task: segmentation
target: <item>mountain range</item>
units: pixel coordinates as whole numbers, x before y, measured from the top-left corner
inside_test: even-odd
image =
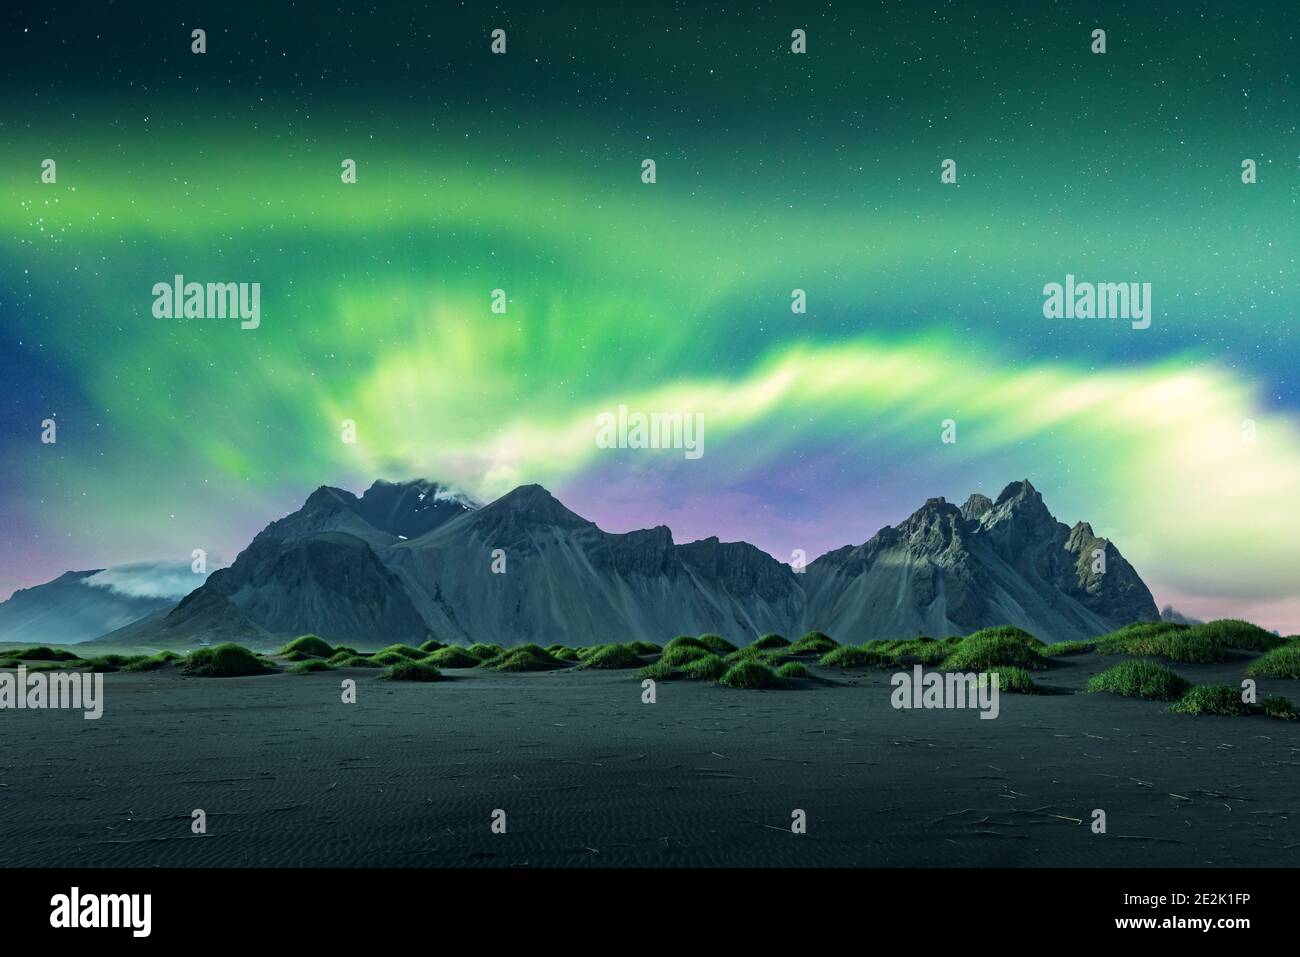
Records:
[[[233,640],[261,649],[306,632],[361,649],[427,640],[587,644],[638,639],[661,642],[677,634],[717,632],[740,644],[771,631],[792,634],[819,629],[843,641],[964,634],[986,626],[1011,624],[1053,641],[1089,638],[1130,622],[1160,618],[1151,592],[1112,543],[1081,522],[1070,528],[1056,520],[1028,480],[1010,483],[995,500],[975,493],[960,507],[934,497],[896,526],[886,526],[862,544],[837,548],[797,571],[749,543],[707,539],[678,545],[667,526],[613,534],[574,513],[538,484],[522,486],[485,506],[440,484],[421,480],[401,483],[377,482],[361,496],[322,486],[299,509],[261,531],[229,567],[214,572],[175,606],[156,610],[95,640],[120,645],[173,647]]]

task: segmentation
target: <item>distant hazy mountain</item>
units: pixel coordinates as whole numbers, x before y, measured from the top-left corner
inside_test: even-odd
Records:
[[[191,573],[188,564],[159,562],[84,571],[70,571],[49,582],[17,591],[0,605],[0,641],[36,644],[69,644],[86,641],[175,606],[179,598],[205,578]]]
[[[1184,615],[1178,611],[1170,604],[1166,604],[1160,611],[1160,619],[1163,621],[1191,625],[1198,625],[1204,623],[1197,619]]]
[[[569,510],[539,485],[521,486],[486,507],[431,482],[377,483],[361,497],[325,486],[313,493],[300,510],[266,527],[228,569],[220,570],[172,611],[106,636],[105,640],[171,646],[233,637],[260,646],[305,632],[364,648],[437,636],[440,640],[587,644],[638,638],[661,642],[679,633],[718,632],[741,644],[769,630],[795,634],[814,627],[845,641],[965,633],[990,625],[1015,623],[1050,641],[1090,637],[1135,620],[1155,620],[1159,616],[1147,587],[1110,541],[1097,537],[1085,522],[1068,528],[1053,518],[1028,481],[1010,484],[995,501],[975,494],[960,508],[934,498],[896,528],[887,526],[862,545],[845,547],[816,559],[801,575],[747,542],[723,543],[714,538],[677,545],[666,526],[614,535]],[[1104,572],[1093,569],[1104,555]]]

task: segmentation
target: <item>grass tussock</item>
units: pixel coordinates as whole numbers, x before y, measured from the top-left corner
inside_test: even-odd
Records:
[[[827,635],[819,631],[810,631],[786,649],[791,656],[799,656],[808,655],[820,657],[834,650],[840,645]]]
[[[426,653],[416,648],[409,645],[398,643],[383,648],[373,654],[372,657],[388,654],[398,654],[410,660],[419,660],[425,657]]]
[[[328,659],[337,651],[330,644],[314,634],[307,634],[294,639],[280,648],[275,654],[279,656],[287,657],[297,655]]]
[[[331,665],[319,658],[309,658],[309,659],[297,662],[288,669],[290,672],[299,674],[320,672],[332,670]]]
[[[711,633],[707,633],[699,636],[698,641],[706,648],[713,653],[724,656],[737,650],[737,646],[732,643],[720,635]]]
[[[1186,693],[1190,686],[1188,682],[1168,667],[1153,661],[1140,660],[1123,662],[1090,678],[1084,690],[1091,693],[1108,693],[1151,700],[1176,701]]]
[[[442,649],[447,645],[434,639],[428,639],[419,646],[419,650],[427,655]]]
[[[185,660],[181,667],[182,674],[200,677],[239,677],[265,674],[271,670],[254,653],[239,645],[231,643],[225,643],[213,647],[195,649]]]
[[[341,656],[338,660],[331,658],[328,663],[337,668],[352,668],[356,667],[369,668],[375,668],[382,667],[382,664],[362,655]],[[398,662],[406,660],[401,656],[393,655],[394,660]]]
[[[75,653],[59,649],[54,649],[47,646],[37,646],[24,649],[16,649],[5,653],[8,658],[26,661],[47,661],[54,662],[79,660],[79,656]]]
[[[1262,677],[1300,679],[1300,643],[1286,643],[1267,652],[1248,667],[1248,674]]]
[[[707,649],[696,645],[679,645],[675,647],[671,643],[665,649],[659,661],[673,667],[681,667],[695,660],[709,656],[717,656]]]
[[[1172,712],[1185,714],[1231,716],[1257,714],[1263,710],[1257,706],[1243,702],[1240,689],[1224,685],[1195,685],[1187,690],[1169,709]]]
[[[146,672],[160,669],[176,661],[183,661],[184,656],[170,651],[161,651],[151,655],[132,656],[122,669],[129,672]]]
[[[368,656],[370,661],[379,666],[390,666],[402,663],[404,661],[418,660],[400,652],[391,650],[383,650],[385,651],[376,652]]]
[[[978,677],[978,684],[981,688],[991,680],[990,676],[994,674],[998,675],[998,683],[999,693],[1036,694],[1041,690],[1034,682],[1030,673],[1022,668],[1011,666],[1000,666],[988,672],[981,672]]]
[[[814,676],[810,670],[802,663],[797,661],[788,661],[782,665],[776,670],[776,674],[783,679],[796,679],[813,678]]]
[[[958,644],[950,647],[950,652],[940,661],[940,667],[946,671],[986,671],[1001,667],[1014,667],[1029,670],[1042,670],[1048,666],[1048,661],[1041,652],[1047,648],[1044,643],[1020,629],[1012,627],[982,629],[968,636]]]
[[[903,664],[915,661],[926,666],[938,666],[952,651],[951,647],[928,637],[923,636],[918,638],[888,642],[880,650],[884,653],[891,655],[896,663]]]
[[[707,645],[698,638],[691,636],[682,635],[674,638],[667,643],[664,647],[664,655],[676,649],[687,647],[707,652],[710,651]]]
[[[632,646],[619,644],[611,644],[602,647],[599,651],[586,657],[579,667],[589,669],[615,670],[636,668],[644,665],[643,660]]]
[[[1300,713],[1288,698],[1280,696],[1268,696],[1260,703],[1266,716],[1273,719],[1295,721],[1300,719]]]
[[[1061,657],[1089,653],[1095,651],[1097,647],[1097,641],[1068,641],[1049,644],[1043,652],[1047,657]]]
[[[779,679],[771,667],[756,660],[750,659],[733,664],[718,680],[724,686],[738,689],[761,690],[778,687]]]
[[[1229,660],[1232,656],[1227,649],[1208,634],[1190,626],[1172,622],[1138,622],[1096,639],[1096,650],[1105,655],[1126,655],[1160,657],[1182,663],[1209,663]]]
[[[1233,650],[1257,652],[1267,652],[1286,644],[1287,640],[1248,622],[1232,619],[1220,619],[1192,627],[1189,632],[1193,635],[1204,636],[1222,647]]]
[[[390,666],[378,677],[383,680],[400,681],[429,682],[444,680],[442,675],[438,668],[426,662],[406,659]]]
[[[754,645],[748,645],[722,657],[730,664],[751,660],[774,666],[787,658],[788,647],[784,646],[766,650],[758,648]]]
[[[499,644],[479,643],[473,643],[466,649],[468,653],[476,657],[485,662],[498,657],[505,653],[507,649],[503,646]]]
[[[651,679],[656,681],[673,679],[677,674],[674,668],[661,662],[656,662],[639,669],[635,674],[635,678],[639,680]]]
[[[760,650],[772,650],[790,647],[791,642],[782,635],[774,633],[769,633],[760,637],[753,642],[748,647]]]
[[[820,664],[827,667],[848,668],[867,668],[888,666],[894,663],[892,655],[866,647],[850,646],[845,645],[837,648],[821,657]]]
[[[689,680],[716,681],[722,678],[728,671],[730,667],[722,657],[715,654],[708,653],[691,661],[681,668],[681,674]]]
[[[130,661],[127,656],[119,654],[108,654],[100,656],[93,656],[80,662],[77,666],[86,668],[94,673],[111,673],[119,671]]]
[[[498,657],[482,662],[482,666],[489,669],[504,672],[533,672],[553,670],[563,666],[563,662],[553,657],[543,648],[535,644],[525,644],[508,650]]]
[[[477,667],[481,664],[481,660],[463,648],[455,645],[447,645],[432,652],[422,660],[440,668],[459,669],[465,669]]]

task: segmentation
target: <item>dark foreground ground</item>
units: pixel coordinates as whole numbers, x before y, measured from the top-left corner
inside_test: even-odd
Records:
[[[977,711],[894,711],[889,704],[889,672],[817,671],[833,684],[803,681],[796,690],[756,692],[683,681],[659,682],[657,704],[645,705],[632,672],[467,673],[436,684],[389,683],[358,670],[234,679],[185,678],[173,672],[105,674],[105,717],[88,722],[77,712],[0,712],[0,866],[739,866],[1255,866],[1300,864],[1300,724],[1260,718],[1169,715],[1161,703],[1094,695],[1002,695],[1000,718],[980,721]],[[1072,690],[1114,660],[1086,654],[1035,677],[1043,685]],[[1245,665],[1175,666],[1188,680],[1238,683]],[[1300,682],[1260,680],[1260,690],[1300,699]],[[338,689],[345,676],[358,680],[358,703],[344,706]],[[1094,807],[1107,812],[1109,833],[1095,836],[1088,826]],[[807,811],[807,834],[790,833],[791,810]],[[191,811],[207,812],[208,835],[191,834]],[[490,832],[493,809],[506,810],[507,834]]]

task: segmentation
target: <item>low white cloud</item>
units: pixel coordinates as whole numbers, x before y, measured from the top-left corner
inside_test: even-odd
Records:
[[[204,583],[209,574],[220,566],[209,559],[209,572],[196,574],[188,562],[170,561],[142,562],[112,566],[84,579],[82,583],[92,587],[103,588],[132,597],[180,599]]]

